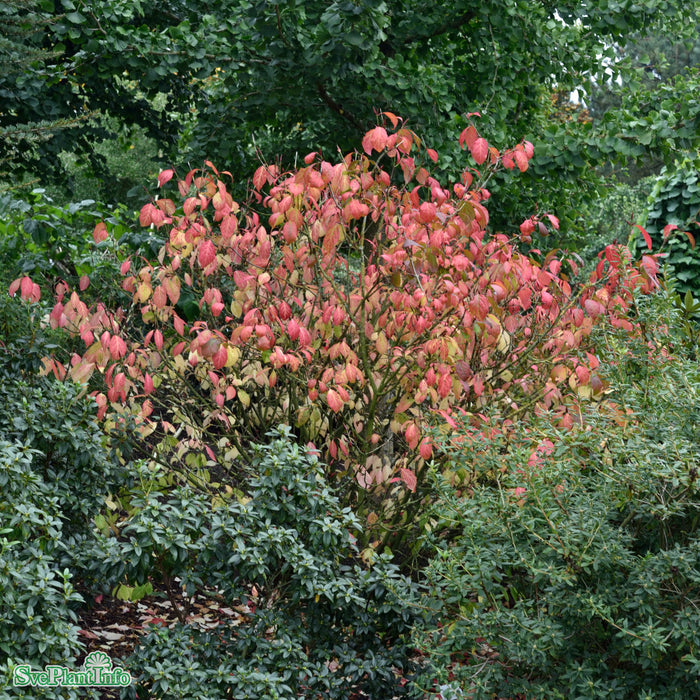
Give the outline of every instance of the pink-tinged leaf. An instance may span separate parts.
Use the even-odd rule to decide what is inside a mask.
[[[429,460],[432,456],[433,451],[433,447],[431,442],[429,438],[423,438],[420,445],[419,451],[421,458],[425,460]]]
[[[438,153],[433,149],[428,148],[426,151],[429,158],[435,163],[439,162],[438,161]]]
[[[105,222],[99,222],[95,227],[93,231],[93,239],[96,244],[108,238],[108,234]]]
[[[89,639],[95,640],[99,637],[91,631],[86,629],[79,629],[77,633],[77,634]]]
[[[524,141],[523,144],[524,149],[526,154],[528,158],[532,158],[534,154],[534,148],[532,143],[528,141]]]
[[[651,278],[655,278],[658,271],[658,264],[656,259],[654,256],[642,255],[642,266],[647,273]]]
[[[410,449],[415,449],[418,445],[420,437],[420,432],[418,428],[414,422],[412,421],[407,423],[405,431],[405,438]]]
[[[478,134],[474,126],[470,125],[461,132],[459,139],[459,144],[463,149],[465,145],[470,149],[471,149],[478,138]]]
[[[362,146],[365,152],[370,156],[373,150],[380,151],[385,147],[388,139],[388,134],[384,128],[378,126],[366,133],[362,141]]]
[[[531,217],[520,224],[520,228],[521,234],[526,236],[533,234],[535,227],[535,223]]]
[[[435,218],[437,213],[437,209],[434,203],[430,202],[423,202],[419,208],[419,220],[423,223],[428,223],[432,222]]]
[[[472,118],[470,117],[475,116],[481,118],[481,114],[478,112],[471,112],[467,114],[467,118]]]
[[[343,406],[343,402],[341,398],[337,392],[333,389],[329,389],[326,395],[326,399],[329,406],[334,413],[337,413],[342,410]]]
[[[587,299],[584,303],[584,307],[590,316],[595,317],[599,316],[603,314],[605,309],[604,309],[603,305],[596,301],[591,299]]]
[[[215,369],[220,369],[224,367],[228,359],[228,352],[225,346],[222,343],[212,357],[212,362]]]
[[[124,340],[118,336],[114,335],[110,340],[109,345],[109,351],[113,359],[117,360],[123,357],[126,353],[127,348]]]
[[[405,485],[411,492],[415,492],[417,485],[417,479],[415,473],[409,470],[410,469],[400,468],[401,479]]]
[[[689,232],[685,231],[685,235],[687,236],[692,248],[694,249],[695,247],[695,239],[693,235]]]
[[[483,138],[477,138],[470,149],[471,154],[475,162],[480,165],[488,158],[489,149],[487,141]]]
[[[130,268],[131,264],[131,260],[127,258],[125,261],[123,261],[120,267],[120,273],[125,276],[128,272]]]
[[[266,184],[267,180],[267,167],[263,165],[257,168],[253,176],[253,184],[256,189],[259,190]]]
[[[668,224],[664,227],[663,231],[663,235],[664,239],[668,238],[668,237],[673,230],[677,230],[678,226],[674,224]]]
[[[557,217],[551,214],[546,215],[555,230],[558,230],[560,225],[559,220]]]
[[[450,393],[452,389],[452,379],[450,373],[444,373],[439,376],[437,383],[437,387],[438,393],[441,398],[446,398]]]
[[[640,231],[649,250],[653,249],[652,248],[652,241],[650,236],[646,230],[640,225],[638,224],[633,225],[636,226]]]
[[[216,260],[216,250],[214,244],[211,240],[206,240],[199,245],[198,258],[198,262],[202,268],[206,268]]]
[[[144,392],[147,396],[152,393],[154,389],[154,385],[152,377],[147,373],[145,373],[144,378]]]
[[[165,184],[171,180],[174,174],[174,170],[170,169],[166,169],[161,172],[158,176],[158,184],[160,188]]]
[[[176,315],[173,315],[173,324],[176,331],[180,336],[184,335],[185,325],[183,319]]]
[[[140,224],[144,227],[150,225],[153,221],[153,212],[155,209],[151,203],[147,203],[141,208],[139,216],[139,220]]]
[[[575,370],[578,381],[580,385],[585,385],[589,383],[590,377],[590,372],[585,366],[579,365]]]
[[[24,276],[19,283],[20,292],[21,298],[32,301],[38,301],[40,295],[37,294],[38,286],[28,276]]]

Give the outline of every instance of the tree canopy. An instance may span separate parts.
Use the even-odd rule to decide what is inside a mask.
[[[679,0],[594,0],[552,3],[519,0],[459,1],[446,6],[409,1],[363,0],[326,3],[302,2],[223,1],[218,3],[103,0],[29,0],[21,11],[43,21],[41,46],[53,59],[31,61],[23,73],[6,73],[0,80],[5,107],[0,118],[0,130],[38,122],[83,119],[76,128],[61,130],[12,161],[17,176],[28,170],[50,179],[66,179],[57,162],[59,152],[77,153],[99,176],[108,177],[95,146],[101,139],[114,138],[126,126],[139,125],[158,143],[164,165],[198,165],[209,157],[239,175],[251,172],[259,156],[274,153],[291,165],[296,157],[320,148],[331,157],[337,148],[347,152],[385,109],[399,114],[441,154],[440,166],[452,176],[464,166],[453,139],[466,124],[466,113],[480,112],[483,127],[498,147],[523,135],[541,145],[533,164],[527,205],[559,211],[566,229],[567,214],[594,166],[613,157],[640,157],[652,149],[667,151],[695,144],[699,108],[694,100],[659,110],[655,100],[622,106],[592,124],[585,114],[573,114],[567,98],[571,90],[601,83],[628,35],[634,32],[680,34],[698,7]],[[697,74],[688,75],[680,82],[658,85],[671,101],[697,87]],[[5,139],[0,157],[11,158],[12,140]]]

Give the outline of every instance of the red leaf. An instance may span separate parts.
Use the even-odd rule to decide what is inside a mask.
[[[263,165],[257,168],[253,176],[253,184],[256,189],[259,190],[262,188],[267,181],[267,167]]]
[[[428,148],[427,151],[428,156],[430,157],[433,162],[437,163],[438,160],[438,156],[437,152],[433,149]]]
[[[329,406],[333,411],[334,413],[338,413],[343,407],[343,402],[338,393],[334,389],[329,389],[326,395],[326,399]]]
[[[465,144],[470,150],[478,138],[478,134],[474,126],[471,125],[463,130],[459,138],[459,145],[463,148]]]
[[[85,637],[89,639],[98,639],[98,636],[89,630],[81,629],[76,632],[80,635]]]
[[[386,131],[383,127],[378,126],[366,133],[362,141],[363,148],[368,155],[370,155],[374,149],[378,152],[382,151],[386,145],[388,139],[388,135]]]
[[[163,170],[158,176],[158,183],[161,188],[166,183],[172,178],[174,174],[174,170],[170,169]]]
[[[674,224],[669,224],[664,227],[663,232],[663,236],[665,240],[668,236],[669,236],[672,231],[678,229],[678,226]]]
[[[471,154],[474,160],[478,164],[482,164],[486,159],[488,155],[488,145],[487,141],[483,138],[477,138],[470,149]]]
[[[417,447],[420,437],[420,433],[418,428],[415,423],[411,421],[407,425],[405,432],[405,438],[407,442],[410,449],[414,449]]]
[[[642,266],[647,273],[650,277],[655,278],[658,271],[658,264],[656,260],[653,256],[643,255],[642,258]]]
[[[694,249],[695,247],[695,239],[693,235],[689,232],[686,231],[685,234],[688,238],[692,248]]]
[[[211,240],[206,240],[199,246],[198,259],[199,263],[202,268],[206,268],[216,260],[216,252],[214,244]]]
[[[650,251],[652,248],[652,243],[651,238],[647,231],[640,225],[638,224],[633,225],[636,226],[641,232],[647,246]]]
[[[80,278],[79,283],[79,287],[81,291],[83,291],[88,288],[88,287],[90,283],[89,277],[86,275],[82,275]]]

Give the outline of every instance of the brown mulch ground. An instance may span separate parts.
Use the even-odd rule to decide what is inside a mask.
[[[136,647],[141,636],[145,635],[151,625],[174,627],[179,620],[172,603],[163,592],[157,592],[137,602],[124,601],[108,595],[91,596],[82,593],[89,605],[78,613],[79,635],[86,648],[77,661],[80,666],[88,653],[95,651],[104,651],[116,666],[127,668],[125,661]],[[179,592],[170,595],[180,609],[187,612],[187,622],[205,629],[213,629],[220,625],[223,618],[242,618],[248,609],[239,605],[235,609],[220,606],[211,599],[197,596],[189,601]],[[119,689],[102,688],[100,696],[101,700],[119,700]]]

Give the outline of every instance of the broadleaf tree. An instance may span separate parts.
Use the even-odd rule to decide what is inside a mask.
[[[500,148],[524,136],[541,144],[529,181],[519,189],[528,209],[557,210],[565,228],[575,219],[575,194],[595,182],[593,166],[609,157],[639,155],[649,148],[679,147],[677,135],[664,132],[645,145],[648,124],[642,120],[634,127],[612,115],[593,125],[562,113],[551,99],[602,75],[627,35],[635,31],[677,33],[691,25],[698,3],[660,0],[540,3],[517,0],[492,0],[477,4],[461,1],[445,6],[382,0],[322,3],[304,2],[174,2],[103,0],[88,3],[77,0],[46,0],[34,4],[48,17],[44,45],[62,54],[52,65],[41,70],[42,81],[24,82],[25,99],[32,90],[42,99],[18,101],[3,112],[0,126],[14,119],[33,120],[99,113],[116,118],[115,122],[88,120],[80,128],[60,133],[35,149],[34,162],[17,163],[18,167],[39,169],[45,178],[60,177],[55,158],[63,149],[83,154],[98,174],[101,168],[93,143],[123,125],[139,124],[159,143],[165,165],[198,167],[206,157],[226,166],[239,177],[252,171],[258,147],[269,157],[273,152],[291,166],[296,155],[322,146],[326,157],[333,157],[337,147],[346,153],[376,121],[377,112],[387,109],[399,114],[441,154],[440,167],[454,177],[464,166],[444,124],[454,123],[454,130],[466,127],[466,113],[479,111],[483,128]],[[697,110],[689,109],[681,138],[688,147],[696,140]],[[503,228],[517,223],[516,208],[503,201],[502,215],[492,223]],[[660,115],[673,132],[674,115]],[[691,89],[696,77],[682,88]]]

